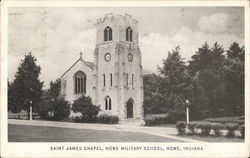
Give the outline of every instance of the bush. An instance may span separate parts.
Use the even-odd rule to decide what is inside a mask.
[[[238,116],[234,117],[225,117],[211,118],[206,118],[205,121],[208,122],[225,123],[223,124],[227,123],[231,123],[244,124],[244,116]]]
[[[167,114],[161,114],[147,115],[144,119],[146,127],[147,126],[151,126],[163,124],[176,124],[177,121],[181,121],[185,120],[185,114],[181,113],[182,114],[178,114],[175,112],[170,112]]]
[[[244,139],[245,137],[245,125],[240,125],[238,129],[241,133],[241,137],[240,138]]]
[[[194,128],[199,129],[201,129],[202,132],[201,133],[202,136],[208,136],[210,133],[211,128],[211,124],[208,122],[198,122],[194,127]]]
[[[44,99],[39,108],[39,113],[41,117],[41,118],[45,119],[54,120],[62,120],[68,117],[70,113],[70,104],[62,98],[57,98],[59,99],[52,100],[48,100]]]
[[[215,136],[220,136],[220,130],[225,129],[226,129],[225,125],[221,123],[210,123],[211,125],[211,129],[214,130],[215,134]]]
[[[195,133],[195,125],[198,123],[194,122],[190,122],[188,125],[188,127],[191,133],[189,134],[194,135]]]
[[[156,125],[163,124],[167,122],[166,119],[167,121],[167,117],[168,115],[166,114],[157,114],[153,115],[149,115],[144,118],[145,124],[147,126],[151,126]]]
[[[234,123],[226,123],[225,125],[228,130],[227,137],[231,138],[234,137],[234,131],[239,127],[238,124]]]
[[[178,121],[176,124],[176,129],[178,130],[178,134],[181,135],[185,134],[186,123],[183,121]]]
[[[177,113],[171,112],[169,113],[168,114],[166,119],[166,123],[171,124],[175,124],[177,121],[177,116],[178,118]]]
[[[96,122],[97,120],[97,116],[99,111],[100,111],[99,107],[92,104],[92,101],[90,97],[83,96],[74,101],[73,106],[72,104],[72,108],[73,112],[80,112],[82,115],[81,120],[80,118],[76,118],[76,121],[84,122],[88,123],[92,122]]]
[[[101,114],[102,115],[98,116],[97,121],[99,123],[114,124],[116,124],[120,121],[119,120],[118,116],[113,115]]]

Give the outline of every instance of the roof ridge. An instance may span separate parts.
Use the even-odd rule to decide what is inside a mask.
[[[69,67],[70,68],[66,70],[61,76],[62,78],[74,65],[80,61],[84,62],[86,65],[92,69],[94,68],[88,63],[89,62],[82,59],[80,57],[73,65]],[[91,63],[93,63],[92,61]]]

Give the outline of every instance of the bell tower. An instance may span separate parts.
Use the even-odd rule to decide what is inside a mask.
[[[98,19],[96,24],[97,30],[97,42],[94,54],[94,62],[95,64],[93,77],[94,79],[94,84],[93,89],[95,94],[93,98],[95,104],[100,106],[100,114],[104,113],[111,115],[117,115],[122,120],[129,118],[133,118],[142,119],[144,115],[143,106],[143,79],[141,53],[138,43],[138,21],[134,19],[128,14],[122,15],[114,15],[110,13],[103,18]]]

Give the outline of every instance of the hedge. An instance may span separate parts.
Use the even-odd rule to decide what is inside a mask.
[[[112,124],[116,124],[120,121],[119,120],[118,116],[112,115],[102,114],[97,117],[97,122],[100,123]]]
[[[116,124],[120,121],[119,120],[118,116],[112,115],[102,114],[98,116],[94,117],[90,120],[91,119],[85,119],[84,121],[84,117],[80,114],[78,113],[74,113],[76,114],[72,116],[71,119],[75,121],[73,122],[77,122],[92,123],[97,123],[112,124]]]
[[[231,123],[244,124],[244,116],[240,116],[236,117],[227,117],[213,118],[206,118],[205,121],[208,122],[222,123],[226,124],[224,123]]]
[[[178,121],[183,120],[185,120],[185,115],[181,114],[177,114],[173,112],[171,112],[167,114],[161,114],[149,115],[144,118],[145,124],[145,126],[151,126],[163,124],[174,124]]]
[[[235,137],[237,137],[235,133],[235,131],[239,131],[241,136],[239,137],[244,139],[245,131],[245,126],[234,123],[228,123],[224,124],[222,123],[208,122],[204,121],[200,122],[189,122],[191,123],[187,125],[186,122],[182,121],[178,121],[176,124],[176,128],[178,132],[179,135],[185,135],[183,134],[190,135],[211,136],[221,136],[221,134],[222,130],[226,130],[227,132],[226,136],[230,138]]]

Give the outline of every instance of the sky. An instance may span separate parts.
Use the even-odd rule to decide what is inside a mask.
[[[97,19],[103,17],[108,13],[119,14],[123,15],[126,13],[130,14],[133,18],[138,20],[139,38],[139,44],[142,54],[142,68],[155,72],[157,71],[157,65],[162,66],[162,59],[167,57],[168,52],[180,45],[181,50],[181,56],[186,61],[190,60],[192,55],[206,42],[211,46],[216,42],[222,45],[226,51],[233,42],[238,42],[241,46],[244,45],[244,8],[240,7],[121,7],[87,7],[65,8],[60,7],[56,8],[51,7],[45,8],[19,7],[17,8],[9,8],[8,13],[8,77],[10,81],[13,81],[15,75],[18,67],[25,54],[31,52],[37,58],[37,62],[41,67],[40,81],[44,81],[45,88],[48,88],[49,82],[58,79],[79,57],[79,53],[83,51],[83,59],[87,61],[93,61],[93,57],[96,41],[96,35],[95,24]]]

